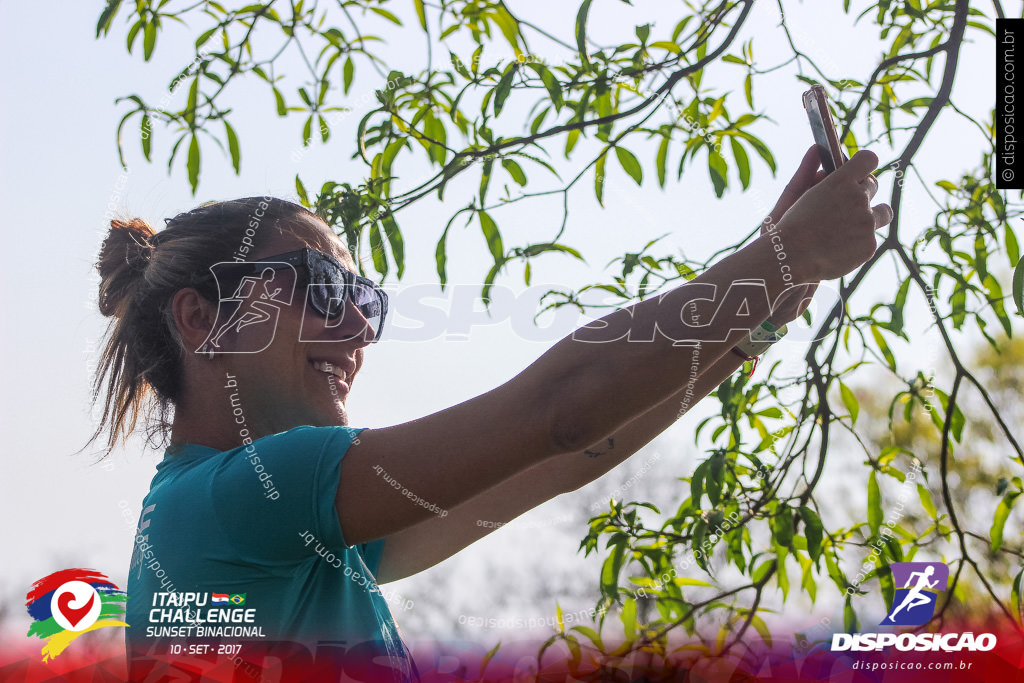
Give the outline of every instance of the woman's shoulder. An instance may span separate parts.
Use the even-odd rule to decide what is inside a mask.
[[[358,434],[365,429],[346,426],[316,426],[302,425],[274,434],[264,436],[254,440],[242,437],[242,445],[232,450],[250,453],[254,450],[258,451],[262,448],[279,448],[284,447],[290,449],[306,446],[313,448],[321,447],[330,442],[347,445],[358,442]]]
[[[330,440],[345,440],[358,443],[358,434],[366,428],[360,428],[345,426],[318,426],[302,425],[280,432],[263,436],[253,439],[246,428],[241,430],[238,436],[239,445],[229,449],[223,450],[196,443],[172,443],[165,449],[165,461],[175,461],[180,463],[193,462],[197,464],[215,455],[244,453],[248,455],[266,448],[294,447],[303,445],[320,446]]]

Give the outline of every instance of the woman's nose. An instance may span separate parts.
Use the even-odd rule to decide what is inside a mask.
[[[365,346],[373,342],[377,332],[352,300],[345,300],[341,314],[334,320],[327,319],[325,326],[331,339],[340,341],[345,340],[358,342],[360,346]]]

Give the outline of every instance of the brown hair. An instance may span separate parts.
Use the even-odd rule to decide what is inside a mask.
[[[141,418],[147,427],[147,441],[162,446],[169,436],[174,403],[181,398],[185,347],[173,318],[172,299],[180,289],[192,287],[215,302],[217,288],[209,289],[209,267],[217,262],[250,260],[263,242],[269,227],[294,233],[313,247],[324,249],[326,240],[312,237],[308,229],[301,234],[294,230],[296,219],[304,215],[320,220],[315,214],[294,203],[271,197],[253,197],[206,204],[166,220],[166,228],[157,234],[143,219],[112,220],[110,230],[102,245],[96,265],[100,277],[98,307],[101,313],[111,319],[93,382],[92,401],[95,406],[104,392],[100,422],[87,446],[107,432],[105,455],[136,429]]]

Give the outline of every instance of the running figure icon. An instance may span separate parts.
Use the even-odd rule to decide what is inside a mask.
[[[249,276],[242,279],[232,296],[225,301],[238,301],[239,305],[229,319],[219,329],[215,336],[210,340],[210,344],[219,348],[219,340],[227,332],[232,330],[239,332],[246,326],[267,321],[273,317],[272,312],[278,310],[278,306],[268,302],[273,302],[283,289],[279,288],[270,293],[269,288],[276,274],[273,269],[267,268],[257,277]],[[262,292],[258,294],[258,298],[253,296],[257,291],[257,284],[262,285]]]
[[[220,300],[216,319],[207,338],[196,352],[202,353],[256,353],[269,346],[273,339],[282,305],[290,304],[292,292],[290,288],[274,286],[278,267],[265,267],[257,274],[249,274],[238,279],[231,295]],[[255,325],[264,325],[267,333],[256,338],[254,348],[236,348],[234,343],[229,341],[233,333],[240,333],[243,329]],[[216,264],[212,268],[219,283],[235,282],[237,275],[232,276],[232,271],[237,269],[240,264],[227,262]],[[220,322],[226,314],[227,320]],[[290,264],[281,264],[290,268]]]
[[[895,622],[895,615],[905,608],[911,610],[917,607],[932,602],[929,598],[922,593],[924,589],[934,589],[938,583],[938,579],[931,581],[929,580],[935,571],[933,566],[928,566],[923,571],[911,573],[908,580],[908,584],[917,577],[915,585],[909,590],[904,599],[887,617],[890,622]]]

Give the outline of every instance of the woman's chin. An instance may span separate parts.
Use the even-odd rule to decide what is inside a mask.
[[[343,403],[331,401],[325,406],[319,406],[318,414],[319,426],[346,426],[348,422],[347,413]]]

